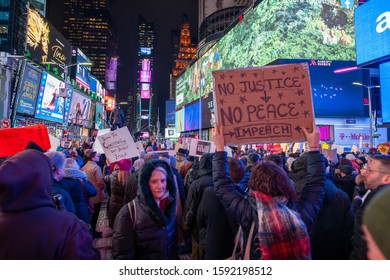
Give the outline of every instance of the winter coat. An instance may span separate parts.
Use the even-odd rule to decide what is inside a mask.
[[[360,199],[354,199],[352,203],[352,208],[355,214],[354,222],[354,226],[352,239],[352,243],[353,249],[349,259],[358,260],[367,260],[367,245],[362,227],[363,221],[363,217],[364,211],[367,206],[373,197],[374,197],[384,189],[390,187],[390,185],[382,185],[375,189],[370,191],[367,195],[363,201]]]
[[[337,187],[345,192],[348,196],[350,200],[351,201],[352,201],[355,188],[356,185],[355,180],[357,175],[355,174],[350,174],[343,177],[339,174],[336,174],[334,178],[334,182]]]
[[[60,181],[56,181],[53,177],[53,183],[52,181],[53,186],[52,191],[52,196],[61,195],[61,200],[62,205],[66,211],[71,213],[75,214],[76,211],[74,203],[71,196],[64,186],[62,184]]]
[[[258,221],[256,203],[253,197],[244,195],[237,190],[229,174],[227,156],[226,152],[216,152],[213,161],[213,172],[215,192],[229,215],[233,216],[237,223],[241,224],[244,234],[244,249],[246,244],[252,222],[256,222],[254,232],[258,232]],[[301,218],[305,223],[309,233],[321,208],[324,197],[325,171],[324,156],[315,151],[307,154],[307,171],[308,175],[306,181],[306,185],[302,192],[300,199],[296,201],[288,201],[286,206],[300,214]],[[261,253],[252,245],[251,252],[251,259],[257,259],[261,258]]]
[[[212,160],[214,156],[214,153],[203,154],[199,163],[199,169],[198,178],[190,186],[187,198],[185,203],[183,221],[183,229],[188,232],[192,231],[191,232],[192,237],[199,243],[204,247],[205,237],[205,229],[198,228],[196,221],[196,217],[199,205],[201,201],[205,188],[213,186],[212,165]]]
[[[79,218],[84,221],[88,224],[91,224],[91,216],[88,211],[88,207],[87,200],[88,199],[97,195],[97,192],[93,185],[88,181],[86,173],[78,169],[70,168],[66,168],[65,171],[64,178],[59,182],[62,184],[63,188],[67,190],[71,197],[75,206],[75,215]],[[87,193],[87,198],[85,195],[83,187],[81,182],[83,182]]]
[[[29,149],[21,152],[5,161],[0,167],[0,259],[44,260],[59,259],[68,260],[85,259],[99,259],[99,253],[92,247],[92,238],[87,224],[80,220],[74,215],[65,211],[59,211],[54,208],[52,197],[52,172],[50,159],[41,152]]]
[[[120,259],[157,260],[173,259],[177,258],[176,250],[177,236],[177,222],[176,213],[177,209],[176,200],[176,189],[171,168],[165,161],[159,160],[152,160],[144,164],[140,172],[138,184],[137,197],[135,200],[135,212],[136,220],[133,229],[133,221],[131,220],[127,203],[122,207],[115,220],[113,232],[112,247],[113,259]],[[160,209],[154,199],[149,187],[149,180],[154,170],[157,166],[161,166],[167,170],[167,190],[169,190],[168,202],[164,214]]]
[[[114,170],[112,174],[108,176],[109,178],[109,183],[111,190],[110,202],[108,212],[109,226],[112,228],[114,224],[115,218],[117,214],[123,206],[125,203],[124,204],[125,190],[126,186],[121,184],[118,179],[118,173],[122,171]],[[129,181],[127,181],[127,186],[129,183]]]
[[[126,186],[125,188],[124,203],[126,204],[128,203],[137,197],[138,179],[141,169],[139,169],[135,171],[135,172],[131,174],[129,178],[129,182]]]
[[[88,161],[82,168],[81,170],[85,172],[87,174],[88,180],[92,183],[95,188],[97,192],[97,195],[91,198],[91,202],[94,204],[102,203],[105,199],[105,195],[104,191],[106,187],[106,185],[103,178],[102,171],[100,167],[96,162],[92,161]]]

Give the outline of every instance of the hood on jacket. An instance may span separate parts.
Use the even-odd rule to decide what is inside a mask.
[[[176,189],[173,174],[171,169],[168,163],[162,160],[157,159],[146,162],[142,167],[140,171],[138,182],[137,191],[137,196],[138,200],[146,206],[149,210],[149,212],[159,224],[168,225],[174,218],[176,214]],[[153,172],[158,166],[163,167],[167,172],[167,189],[170,195],[173,199],[172,203],[168,205],[166,211],[165,209],[166,216],[162,213],[154,199],[151,191],[149,187],[149,180]]]
[[[29,149],[23,151],[8,159],[0,165],[0,211],[5,212],[12,212],[21,211],[41,207],[54,207],[52,196],[52,183],[53,177],[50,159],[41,152],[33,149]]]
[[[85,172],[81,170],[74,168],[67,168],[65,169],[64,178],[79,179],[87,179],[87,176]]]
[[[199,164],[199,170],[198,175],[201,176],[208,174],[212,174],[212,163],[214,155],[214,153],[207,153],[202,155]]]

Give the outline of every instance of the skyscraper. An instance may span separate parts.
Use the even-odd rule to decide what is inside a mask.
[[[115,93],[116,87],[116,70],[117,60],[117,51],[118,47],[117,38],[117,29],[111,17],[109,10],[112,0],[64,0],[63,17],[63,33],[73,46],[79,47],[93,62],[92,73],[95,76],[104,84],[111,94]],[[110,69],[110,73],[106,73],[106,69]],[[109,77],[109,81],[106,81],[106,77]]]
[[[153,89],[153,76],[154,62],[155,40],[155,35],[154,24],[146,21],[146,19],[139,15],[138,24],[138,33],[137,56],[137,74],[136,97],[136,101],[137,131],[142,132],[150,131],[151,132],[155,132],[156,128],[157,120],[156,94]]]

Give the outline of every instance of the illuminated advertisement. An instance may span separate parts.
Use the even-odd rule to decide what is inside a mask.
[[[149,99],[150,97],[150,84],[146,83],[141,83],[141,98],[144,99]]]
[[[90,78],[90,90],[96,93],[97,96],[103,99],[104,97],[104,90],[103,86],[100,82],[95,76],[91,75]]]
[[[390,25],[390,1],[372,0],[362,5],[355,10],[356,43],[356,58],[358,66],[368,65],[381,59],[390,58],[390,31],[389,33]]]
[[[183,131],[184,131],[184,123],[185,113],[184,108],[176,112],[175,123],[176,132],[177,131],[179,133]]]
[[[80,93],[76,91],[74,91],[69,112],[69,121],[73,124],[85,125],[88,121],[91,108],[91,100],[87,97]]]
[[[76,83],[78,83],[85,88],[90,89],[90,78],[91,66],[76,64],[78,65],[74,67],[76,70]],[[76,63],[91,63],[90,59],[78,48],[74,47],[72,51],[77,52],[77,57],[76,55],[77,61],[74,62]]]
[[[184,127],[185,132],[186,131],[195,130],[199,129],[199,122],[200,124],[199,114],[200,110],[199,105],[200,104],[199,101],[197,102],[192,104],[185,107]]]
[[[41,77],[41,73],[30,66],[26,64],[23,72],[23,76],[21,78],[18,89],[18,99],[17,108],[16,112],[22,114],[33,116],[35,111],[35,107],[39,90]]]
[[[357,1],[322,0],[317,1],[264,0],[251,10],[246,13],[241,21],[227,32],[221,39],[179,77],[176,84],[177,92],[184,94],[183,103],[177,105],[176,110],[183,107],[199,98],[199,95],[204,96],[213,90],[212,71],[263,66],[281,58],[292,59],[319,59],[352,61],[356,59],[355,44],[355,29],[353,19],[354,10],[357,6]]]
[[[95,122],[95,129],[104,129],[105,125],[104,127],[104,108],[102,104],[98,102],[96,104]]]
[[[56,75],[64,79],[64,66],[70,64],[71,46],[64,36],[55,29],[53,25],[46,20],[35,8],[29,8],[28,13],[27,36],[27,49],[30,54],[30,58],[34,61],[44,66]]]
[[[68,91],[68,95],[70,98],[66,98],[66,103],[64,101],[65,98],[58,97],[59,89],[64,87],[64,82],[63,82],[51,75],[46,72],[43,72],[40,86],[35,117],[41,119],[63,123],[63,118],[65,117],[65,121],[66,123],[69,110],[70,102],[72,95],[72,87]]]
[[[147,71],[141,70],[140,73],[140,82],[147,83],[151,83],[151,71]]]
[[[165,115],[166,117],[165,122],[165,126],[168,127],[175,127],[175,100],[166,100],[165,104],[166,104],[165,110],[166,114]]]
[[[150,69],[150,60],[148,59],[143,59],[142,62],[142,70],[149,71]]]
[[[140,50],[140,54],[143,55],[150,56],[151,54],[151,48],[143,47],[141,47]]]
[[[108,111],[112,111],[115,107],[115,98],[110,96],[105,96],[104,98],[106,106],[106,110]]]
[[[381,93],[382,115],[382,119],[383,123],[390,123],[390,105],[389,107],[390,101],[390,62],[388,62],[380,65],[380,79]]]
[[[209,94],[205,97],[207,98],[202,98],[201,103],[202,101],[202,112],[201,110],[202,118],[202,128],[209,128],[214,127],[215,118],[214,117],[214,110],[213,97],[212,93]]]

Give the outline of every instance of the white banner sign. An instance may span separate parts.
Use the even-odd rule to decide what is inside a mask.
[[[96,140],[93,145],[92,149],[98,153],[103,155],[104,151],[99,141],[100,140]],[[98,130],[97,135],[97,137],[108,133],[111,131],[108,127],[107,129],[104,129]]]
[[[106,155],[110,162],[114,162],[123,159],[131,158],[139,156],[139,152],[136,145],[133,140],[127,127],[122,127],[122,128],[115,130],[103,135],[97,137]]]
[[[190,156],[194,156],[199,157],[206,153],[214,153],[216,148],[214,142],[212,142],[204,140],[200,140],[193,138],[192,137],[191,142],[189,153]]]

